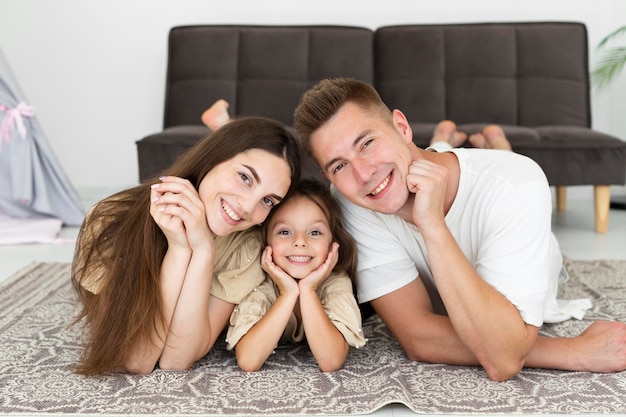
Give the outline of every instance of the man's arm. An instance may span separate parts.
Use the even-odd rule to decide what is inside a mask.
[[[479,362],[458,336],[448,316],[433,314],[428,296],[421,280],[417,279],[403,288],[371,301],[372,305],[398,341],[409,358],[414,360],[432,363],[442,363],[455,365],[480,366]],[[626,324],[615,321],[596,321],[578,336],[566,338],[539,336],[528,355],[524,365],[528,367],[594,372],[618,372],[626,369]],[[527,325],[530,331],[535,326]]]
[[[511,371],[512,375],[493,375],[460,338],[449,317],[433,313],[430,299],[422,282],[419,278],[400,289],[371,301],[373,307],[397,339],[405,352],[410,359],[426,362],[476,366],[483,365],[492,379],[504,379],[518,373],[519,369]],[[500,355],[488,358],[490,361],[507,360],[501,357],[511,354],[505,351]],[[528,333],[536,335],[538,331],[534,326],[526,325]],[[504,348],[502,349],[515,351],[515,349]],[[502,329],[497,329],[498,336]],[[493,337],[492,339],[501,339],[501,337]]]
[[[399,342],[409,359],[424,362],[476,366],[480,365],[477,359],[462,342],[456,333],[448,317],[433,313],[430,300],[422,281],[418,278],[405,286],[395,291],[371,301],[372,306]]]
[[[446,224],[444,206],[449,204],[451,188],[447,186],[451,167],[454,173],[454,164],[440,164],[423,159],[412,162],[407,179],[409,190],[415,194],[411,218],[419,229],[426,245],[430,269],[454,330],[462,342],[466,346],[485,369],[490,379],[503,380],[513,377],[522,369],[527,356],[537,339],[538,329],[525,323],[517,308],[503,295],[479,276],[463,253]]]
[[[525,323],[517,308],[503,295],[480,277],[460,250],[453,237],[446,227],[425,239],[428,248],[430,265],[438,290],[447,310],[451,324],[458,336],[485,369],[490,378],[496,380],[506,380],[518,374],[523,367],[527,356],[537,340],[538,328]]]

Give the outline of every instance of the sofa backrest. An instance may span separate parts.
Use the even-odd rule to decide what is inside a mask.
[[[304,92],[324,78],[348,76],[373,83],[373,31],[365,28],[344,26],[296,26],[201,25],[175,27],[170,30],[164,123],[164,128],[179,125],[201,124],[200,117],[203,111],[220,98],[226,99],[230,104],[229,112],[233,115],[259,115],[273,118],[287,125],[293,125],[293,112]]]
[[[435,123],[445,118],[461,124],[479,122],[526,126],[562,125],[587,127],[591,126],[588,69],[587,34],[584,24],[573,22],[549,22],[525,23],[498,23],[388,26],[377,29],[374,42],[375,54],[375,86],[388,106],[402,110],[411,122]]]

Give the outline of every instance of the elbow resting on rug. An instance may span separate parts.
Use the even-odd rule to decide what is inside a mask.
[[[124,366],[129,373],[141,375],[146,375],[152,373],[156,365],[151,365],[137,361],[128,361]]]

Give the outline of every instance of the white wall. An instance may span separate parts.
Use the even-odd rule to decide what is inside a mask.
[[[187,24],[337,24],[364,26],[372,29],[390,24],[508,21],[578,21],[587,24],[592,63],[598,41],[614,29],[625,24],[626,3],[619,0],[530,0],[514,2],[498,0],[385,0],[377,2],[330,0],[303,2],[296,0],[234,0],[223,2],[200,0],[0,0],[0,46],[30,104],[38,109],[37,117],[57,157],[73,184],[79,188],[92,186],[118,188],[134,184],[139,180],[135,141],[148,134],[161,130],[165,82],[167,34],[172,26]],[[593,128],[626,139],[626,119],[623,115],[626,75],[608,91],[592,95]]]

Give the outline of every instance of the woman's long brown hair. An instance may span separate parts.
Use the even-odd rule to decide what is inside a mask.
[[[150,215],[150,185],[158,179],[153,180],[117,193],[96,204],[88,213],[79,232],[72,268],[72,281],[79,298],[81,310],[76,320],[84,325],[84,352],[74,371],[82,374],[97,375],[123,371],[128,354],[137,346],[149,342],[157,324],[164,322],[159,281],[161,265],[167,249],[167,239]],[[285,159],[291,169],[291,186],[298,184],[300,173],[300,155],[297,141],[280,123],[260,117],[247,117],[235,119],[201,140],[174,163],[163,175],[187,178],[197,190],[203,177],[217,165],[248,149],[260,149]]]

